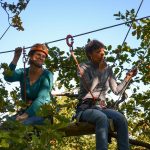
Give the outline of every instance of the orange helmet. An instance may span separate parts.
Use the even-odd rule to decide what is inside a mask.
[[[48,55],[48,49],[44,44],[36,43],[38,44],[34,44],[31,48],[29,52],[29,56],[30,54],[30,52],[33,51],[41,51],[46,54],[47,57]]]

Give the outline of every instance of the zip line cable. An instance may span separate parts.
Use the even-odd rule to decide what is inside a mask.
[[[0,41],[2,39],[11,26],[11,24],[9,24],[9,25],[0,38]],[[7,13],[8,17],[8,21],[9,23],[9,18],[10,18],[9,14],[6,9],[3,8],[2,4],[3,5],[2,1],[1,3],[0,1],[1,6],[5,11]]]
[[[125,42],[130,31],[133,24],[133,22],[132,22],[125,37],[123,42],[122,45],[123,46]],[[144,0],[142,0],[137,11],[135,16],[134,19],[136,18],[139,11],[141,7]]]
[[[126,98],[126,92],[125,94],[126,89],[128,86],[132,78],[130,78],[128,82],[126,84],[122,90],[118,99],[115,103],[114,108],[117,108],[120,102],[124,101]],[[130,31],[133,24],[133,22],[132,22],[129,28],[125,37],[123,41],[122,46],[122,48],[124,44]],[[139,11],[142,5],[144,0],[142,0],[135,15],[134,20],[136,18]],[[119,52],[119,55],[117,55],[118,58],[120,54]],[[112,65],[115,65],[115,61],[114,64]],[[121,101],[120,99],[121,97]]]
[[[122,48],[124,44],[130,31],[133,24],[133,22],[131,22],[131,24],[124,39],[122,43]],[[139,6],[134,18],[131,20],[135,20],[135,18],[136,18],[139,11],[142,5],[144,0],[142,0]],[[117,54],[117,59],[119,57],[121,52]],[[113,65],[114,67],[116,64],[116,62],[114,62]],[[122,71],[121,70],[121,72],[122,72]]]
[[[123,25],[128,23],[132,23],[133,22],[133,20],[131,20],[123,23],[121,23],[109,26],[95,30],[94,30],[87,32],[75,35],[72,37],[77,37],[82,36],[88,34],[89,34],[103,30],[115,27]],[[49,44],[61,41],[66,40],[66,38],[60,38],[62,39],[55,40],[48,42],[42,43],[45,44]],[[136,19],[134,21],[137,21],[144,19],[149,18],[150,16],[145,16],[147,17],[144,17]],[[8,50],[10,51],[6,51],[0,52],[0,54],[7,53],[15,51],[16,50]],[[28,46],[30,47],[25,47],[25,49],[31,48],[33,46]]]
[[[131,77],[124,87],[121,92],[119,97],[115,103],[114,106],[115,110],[121,102],[125,101],[125,100],[127,97],[126,92],[125,94],[126,89],[128,86],[132,78]],[[129,28],[125,37],[123,41],[122,46],[122,48],[124,44],[130,31],[133,24],[133,22],[132,22]],[[139,11],[142,5],[144,0],[142,0],[139,6],[135,16],[134,19],[136,18]],[[138,68],[140,63],[139,63],[138,66],[135,67]],[[144,57],[146,53],[146,51],[143,56]],[[114,64],[112,65],[115,65],[115,61]],[[118,58],[118,55],[117,56]]]

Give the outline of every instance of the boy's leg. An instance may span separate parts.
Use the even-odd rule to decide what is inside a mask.
[[[87,109],[84,111],[83,112],[80,119],[82,120],[80,121],[83,121],[91,123],[95,125],[96,127],[96,131],[95,129],[96,135],[96,150],[107,150],[108,148],[108,121],[107,117],[104,113],[99,110],[95,109]]]
[[[121,150],[129,150],[129,141],[128,132],[128,128],[127,121],[124,115],[119,112],[116,111],[111,109],[103,109],[102,111],[106,114],[108,118],[113,119],[115,129],[117,132],[117,137],[118,149]]]

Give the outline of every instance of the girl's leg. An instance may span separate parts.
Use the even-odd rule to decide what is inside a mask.
[[[22,123],[25,125],[42,125],[44,120],[44,118],[42,117],[36,116],[32,116],[34,117],[30,117],[23,121]]]

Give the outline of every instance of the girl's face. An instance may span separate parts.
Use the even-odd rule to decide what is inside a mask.
[[[89,54],[90,58],[93,63],[98,64],[103,61],[104,61],[105,51],[104,53],[105,49],[103,48],[99,48],[99,49],[92,51],[93,52]]]
[[[36,51],[31,57],[30,55],[30,59],[35,66],[42,67],[42,65],[43,65],[46,58],[46,54],[41,51]]]

